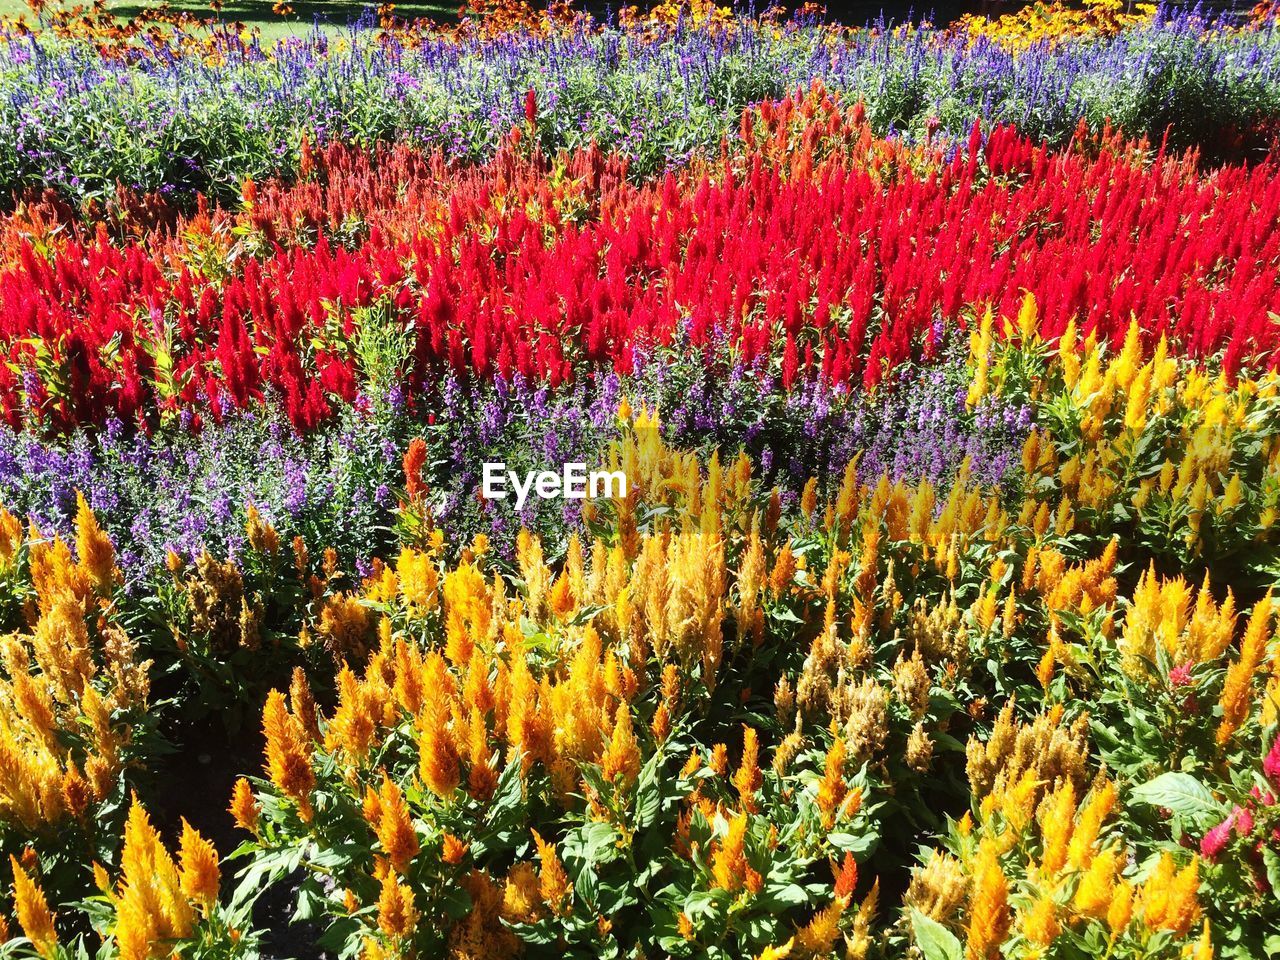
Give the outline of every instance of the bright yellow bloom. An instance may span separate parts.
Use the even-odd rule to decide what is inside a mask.
[[[43,958],[52,958],[57,950],[58,940],[55,928],[55,916],[50,910],[45,896],[41,888],[28,874],[15,857],[9,856],[14,879],[15,910],[19,924],[25,936],[32,941],[37,953]]]
[[[1008,899],[1009,885],[994,848],[984,842],[979,849],[970,901],[970,915],[966,946],[966,960],[994,960],[1008,932],[1011,921]]]
[[[202,836],[183,818],[180,845],[181,879],[181,889],[188,898],[207,910],[217,902],[220,884],[220,871],[218,854],[212,844]]]

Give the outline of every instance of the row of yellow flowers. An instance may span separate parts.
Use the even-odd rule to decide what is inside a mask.
[[[655,411],[622,409],[630,429],[608,458],[630,478],[628,495],[589,510],[585,534],[554,545],[521,533],[511,568],[497,562],[487,541],[447,545],[414,495],[403,504],[404,548],[355,586],[251,513],[248,558],[172,565],[167,597],[177,646],[217,656],[257,648],[264,624],[263,579],[299,610],[294,681],[264,701],[264,776],[237,781],[230,812],[246,832],[244,889],[279,883],[301,866],[300,904],[350,950],[368,957],[498,957],[549,951],[625,957],[637,943],[672,956],[895,956],[913,946],[929,957],[1045,957],[1066,950],[1123,957],[1212,956],[1218,942],[1262,948],[1280,762],[1269,765],[1280,687],[1271,586],[1280,477],[1276,374],[1234,380],[1173,360],[1162,342],[1142,344],[1136,330],[1114,355],[1069,327],[1054,344],[1039,340],[1031,299],[998,337],[989,316],[973,332],[971,404],[992,392],[1033,402],[1038,419],[1010,488],[985,489],[964,469],[947,485],[860,478],[856,461],[828,486],[811,480],[792,509],[745,456],[699,458],[664,445]],[[147,668],[125,633],[112,546],[82,506],[76,548],[0,515],[5,614],[2,835],[12,861],[16,926],[45,958],[72,940],[47,828],[89,832],[112,795],[123,812],[129,747],[147,702]],[[118,874],[80,862],[100,890],[94,926],[122,956],[164,956],[179,941],[199,956],[244,949],[243,902],[217,906],[217,855],[187,828],[179,868],[136,803],[122,829]],[[883,895],[879,880],[913,857],[919,861],[899,902]]]

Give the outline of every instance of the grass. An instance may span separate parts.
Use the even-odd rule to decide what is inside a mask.
[[[201,18],[216,17],[227,22],[240,22],[260,29],[265,40],[306,33],[317,20],[325,30],[339,30],[377,5],[337,0],[288,0],[295,13],[287,17],[275,15],[271,0],[224,0],[222,12],[215,14],[206,0],[169,0],[169,9],[176,12],[186,12]],[[428,0],[424,2],[400,2],[396,1],[395,11],[397,15],[408,18],[426,17],[438,21],[451,21],[456,18],[459,0]],[[122,21],[127,21],[158,4],[139,0],[106,0],[107,8]],[[26,16],[29,22],[35,20],[24,0],[0,0],[0,17]],[[87,5],[91,0],[82,0]]]

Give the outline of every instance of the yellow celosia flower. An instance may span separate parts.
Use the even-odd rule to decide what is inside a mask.
[[[220,871],[218,855],[212,844],[203,837],[183,818],[180,844],[181,888],[186,896],[207,911],[217,902],[220,884]]]
[[[56,954],[58,942],[55,926],[55,916],[50,910],[44,893],[40,887],[28,874],[16,858],[10,855],[11,866],[14,878],[14,890],[15,910],[19,924],[24,934],[32,943],[37,953],[43,958],[52,958]]]
[[[1011,924],[1008,900],[1009,884],[999,862],[995,849],[985,843],[980,846],[974,873],[973,888],[970,896],[969,919],[966,944],[966,960],[992,960],[997,956]]]

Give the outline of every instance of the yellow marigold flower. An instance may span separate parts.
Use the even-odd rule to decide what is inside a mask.
[[[545,841],[535,829],[532,833],[537,848],[541,865],[540,878],[540,891],[543,901],[558,915],[563,914],[568,908],[567,901],[572,890],[572,886],[558,856],[555,846]]]
[[[315,784],[315,776],[311,762],[311,748],[301,724],[288,710],[283,693],[273,689],[268,696],[263,715],[263,731],[266,743],[265,752],[269,777],[279,790],[298,804],[303,820],[309,820],[312,814],[310,796]]]
[[[411,934],[419,918],[419,914],[414,905],[413,890],[408,886],[399,882],[395,873],[388,871],[382,879],[380,896],[378,902],[378,927],[386,935],[394,939],[404,939]]]
[[[86,573],[94,589],[103,592],[110,589],[116,580],[115,552],[112,543],[100,526],[83,493],[77,491],[76,546],[80,566]]]
[[[382,786],[378,799],[379,818],[375,828],[379,842],[394,871],[402,874],[420,849],[418,837],[414,828],[407,804],[398,785],[384,774]]]
[[[181,889],[188,898],[207,909],[215,904],[219,895],[220,879],[219,857],[216,850],[210,842],[203,837],[183,817],[180,845]]]
[[[17,859],[11,855],[10,859],[14,880],[15,910],[19,924],[27,938],[31,940],[36,951],[41,957],[52,958],[57,950],[58,940],[55,928],[55,916],[50,910],[44,893],[40,887],[28,874]]]
[[[1011,923],[1008,899],[1009,885],[994,848],[984,842],[979,849],[971,894],[966,949],[967,960],[993,960],[999,953]]]
[[[238,826],[256,834],[259,827],[260,808],[254,795],[249,781],[241,776],[234,784],[231,802],[228,808]]]

